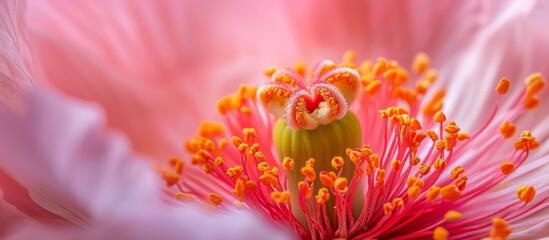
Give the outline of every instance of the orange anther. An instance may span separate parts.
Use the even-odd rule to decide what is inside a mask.
[[[266,160],[264,153],[260,151],[257,151],[254,155],[254,156],[259,164],[260,163],[267,161]]]
[[[440,189],[440,195],[445,199],[450,200],[458,198],[461,194],[461,192],[459,192],[457,187],[454,185],[448,185]]]
[[[536,192],[533,186],[531,186],[521,185],[518,189],[517,187],[516,193],[520,200],[525,202],[524,203],[526,204],[532,201],[535,196]]]
[[[515,134],[516,128],[517,127],[513,124],[507,121],[504,121],[500,126],[499,128],[500,132],[504,137],[505,138],[509,138],[511,137]]]
[[[436,113],[434,117],[434,122],[441,123],[445,121],[446,121],[447,118],[446,117],[444,113],[440,111]]]
[[[462,176],[458,178],[456,182],[456,187],[461,191],[463,191],[465,189],[467,182],[468,178],[466,176]]]
[[[421,189],[417,186],[413,186],[408,189],[407,194],[412,200],[416,200],[419,196],[421,193]]]
[[[434,169],[439,170],[444,170],[447,165],[446,161],[444,159],[438,158],[437,158],[434,163],[433,165]]]
[[[339,177],[335,180],[334,184],[334,188],[339,191],[339,192],[344,193],[348,191],[348,182],[346,178],[342,177]]]
[[[301,173],[309,179],[310,181],[314,181],[316,178],[316,174],[313,168],[311,167],[302,167],[301,169]]]
[[[542,74],[538,72],[529,75],[525,80],[526,85],[528,86],[526,91],[526,95],[528,96],[532,96],[536,94],[543,89],[545,85],[545,81],[543,78]]]
[[[221,205],[223,200],[221,196],[221,195],[214,193],[210,193],[209,195],[209,199],[213,204],[217,206]]]
[[[224,161],[222,157],[216,157],[214,161],[214,163],[216,166],[220,166],[223,165]]]
[[[237,179],[235,184],[233,192],[235,195],[236,196],[241,199],[242,198],[244,197],[246,187],[244,181],[241,179]]]
[[[418,170],[421,175],[427,175],[430,171],[430,166],[431,168],[430,164],[427,164],[419,166],[419,169]]]
[[[377,154],[373,154],[369,156],[370,161],[372,165],[372,167],[377,168],[379,167],[379,155]]]
[[[421,159],[416,155],[410,158],[410,164],[414,166],[418,165],[420,163]]]
[[[397,159],[394,159],[391,164],[392,169],[393,171],[397,171],[400,170],[400,169],[402,165],[402,161]]]
[[[426,197],[431,203],[435,201],[438,196],[439,196],[441,188],[437,186],[433,186],[429,188],[426,194]]]
[[[321,172],[319,176],[319,178],[321,182],[324,186],[330,187],[334,185],[335,178],[332,178],[329,174],[325,172]]]
[[[232,142],[234,146],[238,148],[241,144],[243,144],[242,138],[241,140],[239,137],[233,136],[231,139]]]
[[[380,169],[377,172],[376,177],[376,181],[378,182],[382,182],[384,181],[385,171],[386,170]]]
[[[412,66],[412,70],[416,73],[422,74],[423,73],[429,68],[430,63],[430,59],[428,55],[422,52],[420,52],[415,55]]]
[[[314,158],[310,158],[306,161],[305,166],[308,167],[314,168],[315,160]]]
[[[366,87],[366,91],[369,96],[374,96],[380,88],[382,84],[382,82],[378,80],[374,80],[370,82],[369,82]]]
[[[299,183],[298,181],[298,186],[299,192],[305,194],[306,199],[307,198],[310,198],[312,193],[312,190],[310,186],[306,182],[302,181],[300,181]]]
[[[273,199],[276,203],[289,204],[291,199],[291,196],[289,192],[287,191],[279,192],[281,191],[276,191],[271,193],[271,199]]]
[[[461,219],[463,216],[460,212],[453,210],[451,210],[447,212],[446,213],[444,216],[445,221],[452,221]]]
[[[255,190],[257,186],[257,183],[256,182],[252,180],[247,180],[245,184],[246,188],[247,189],[251,191]]]
[[[502,95],[506,94],[509,88],[510,84],[510,80],[506,78],[502,78],[499,82],[495,90],[499,93],[498,94]]]
[[[464,172],[464,168],[460,166],[457,166],[453,168],[451,172],[452,177],[454,180],[458,178],[460,174]]]
[[[315,198],[318,204],[323,204],[327,202],[330,198],[330,196],[329,192],[327,188],[320,188],[318,191],[317,196],[316,194]]]
[[[390,202],[385,203],[383,206],[385,216],[386,215],[387,215],[391,214],[394,208],[393,204]]]
[[[276,186],[278,183],[278,182],[277,178],[273,175],[269,173],[265,173],[259,177],[259,181],[266,185]]]
[[[240,175],[243,171],[243,167],[239,165],[236,166],[228,169],[227,168],[226,174],[230,177],[234,179],[239,177]]]
[[[432,141],[436,142],[438,139],[438,135],[434,132],[436,131],[431,130],[427,130],[425,133],[428,137],[432,139]]]
[[[215,122],[206,121],[202,121],[199,126],[198,129],[198,135],[205,138],[212,138],[212,137],[221,135],[225,132],[223,125],[219,123]]]
[[[449,234],[448,230],[441,226],[439,226],[435,228],[433,232],[433,239],[436,240],[444,240],[448,239],[449,235]]]
[[[188,203],[196,201],[194,195],[186,193],[181,192],[177,192],[175,195],[176,200],[183,202]]]
[[[292,171],[295,165],[295,163],[293,159],[288,157],[285,157],[283,160],[283,161],[282,165],[284,170],[288,171]]]
[[[505,239],[510,235],[512,231],[508,226],[507,222],[504,220],[500,218],[494,218],[492,222],[493,226],[492,230],[490,232],[490,237],[494,239]]]
[[[524,107],[529,110],[534,109],[538,107],[540,103],[540,99],[538,97],[534,96],[526,96],[524,103]]]
[[[506,161],[507,162],[502,163],[500,167],[501,170],[504,175],[508,175],[513,172],[514,172],[515,168],[514,164],[510,162]]]
[[[332,167],[337,170],[338,169],[344,165],[344,163],[345,163],[343,158],[339,156],[335,156],[332,160],[331,163]]]
[[[452,134],[457,134],[460,130],[460,128],[454,123],[456,122],[451,121],[444,129],[447,133]]]
[[[437,150],[442,151],[445,149],[446,149],[446,142],[444,141],[440,140],[438,141],[437,141],[435,146]]]
[[[465,140],[470,138],[469,134],[465,132],[459,132],[458,135],[457,139],[460,141]]]

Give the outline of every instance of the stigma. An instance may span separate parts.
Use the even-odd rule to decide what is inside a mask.
[[[225,123],[202,122],[197,136],[186,143],[185,148],[191,155],[190,163],[204,173],[198,177],[184,172],[182,159],[172,157],[166,166],[159,166],[159,171],[175,199],[185,203],[201,201],[221,211],[234,207],[260,212],[280,226],[289,227],[304,239],[328,239],[339,238],[358,239],[389,238],[399,239],[431,237],[435,239],[496,237],[505,238],[510,235],[513,222],[549,205],[547,198],[537,199],[534,185],[509,185],[505,180],[520,170],[532,151],[542,145],[531,130],[517,131],[516,119],[540,106],[538,95],[546,84],[540,72],[528,75],[522,86],[515,86],[515,81],[503,77],[494,81],[494,105],[478,129],[466,129],[444,108],[445,96],[454,89],[435,88],[438,75],[431,65],[429,56],[422,52],[415,56],[409,70],[395,61],[384,58],[356,62],[356,54],[348,51],[340,64],[325,59],[309,70],[303,63],[293,68],[269,68],[266,83],[258,87],[242,86],[236,93],[220,99],[218,109]],[[502,106],[501,101],[516,103]]]

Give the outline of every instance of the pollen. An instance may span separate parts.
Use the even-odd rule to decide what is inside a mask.
[[[279,192],[281,191],[276,191],[271,193],[271,197],[275,202],[285,204],[289,204],[291,199],[291,196],[289,192],[287,191]]]
[[[190,203],[196,201],[194,195],[188,193],[178,192],[175,195],[176,200],[187,203]]]
[[[335,181],[334,184],[334,188],[339,191],[339,192],[344,193],[348,191],[348,180],[346,178],[342,177],[338,177]]]
[[[516,193],[520,200],[527,204],[533,200],[535,196],[536,192],[533,186],[531,186],[521,185],[518,189],[517,187]]]
[[[343,158],[339,156],[337,156],[333,158],[331,162],[332,167],[337,170],[338,169],[344,165],[344,163],[345,163]]]
[[[512,137],[515,133],[516,129],[516,126],[513,124],[507,121],[505,121],[500,125],[499,130],[500,132],[504,138],[508,138]]]
[[[420,52],[415,55],[412,66],[412,70],[416,73],[424,73],[429,67],[430,63],[430,59],[428,55],[422,52]]]
[[[492,222],[493,226],[491,231],[490,232],[490,237],[496,239],[505,239],[510,235],[512,231],[508,226],[507,222],[504,219],[500,218],[494,218]]]
[[[426,196],[429,201],[429,202],[433,203],[439,195],[440,193],[441,188],[437,186],[433,186],[429,188],[426,194]]]
[[[502,78],[495,89],[498,94],[502,95],[506,94],[509,88],[510,84],[510,80],[506,78]]]
[[[214,193],[210,193],[209,196],[210,201],[215,205],[218,206],[222,204],[223,200],[221,196],[221,195]]]
[[[206,138],[210,138],[224,134],[225,131],[223,125],[219,123],[215,122],[205,121],[203,121],[199,123],[198,132],[199,136]]]
[[[383,206],[385,216],[386,215],[387,215],[391,214],[394,209],[394,207],[392,203],[390,202],[385,203]]]
[[[443,227],[439,226],[435,228],[433,232],[433,239],[436,240],[444,240],[448,239],[449,235],[449,234],[448,230]]]
[[[464,172],[464,168],[460,166],[457,166],[453,168],[451,172],[452,177],[455,181],[459,176],[459,175],[463,173]]]
[[[510,162],[507,161],[507,162],[502,163],[500,167],[501,170],[504,175],[508,175],[514,172],[515,168],[514,164]]]
[[[443,98],[445,97],[446,91],[442,89],[435,93],[429,102],[427,102],[422,111],[422,113],[426,116],[433,116],[438,112],[442,110],[443,104]]]
[[[395,159],[391,162],[391,166],[393,171],[397,171],[401,169],[402,163],[402,161],[397,159]]]
[[[461,219],[463,216],[460,212],[453,210],[451,210],[447,212],[446,213],[444,216],[445,221],[453,221]]]
[[[461,197],[461,192],[457,191],[459,190],[457,186],[456,188],[456,185],[448,185],[440,189],[440,195],[445,199],[450,200],[458,198],[460,195]]]
[[[329,174],[325,172],[321,172],[319,176],[319,178],[321,182],[324,186],[330,187],[334,185],[334,182],[336,178],[335,173],[331,172]]]
[[[446,117],[444,113],[440,111],[436,113],[434,118],[434,122],[441,123],[445,121],[446,121]]]
[[[419,196],[421,194],[421,190],[420,187],[416,186],[413,186],[408,189],[407,194],[412,200],[416,200]]]
[[[316,200],[318,204],[323,204],[327,202],[330,198],[330,196],[329,192],[327,188],[320,188],[318,191],[317,195],[315,196],[315,200]]]
[[[447,164],[445,160],[440,158],[437,158],[434,163],[433,167],[437,170],[441,170],[441,171],[445,169]]]
[[[312,190],[310,186],[306,182],[302,181],[298,182],[298,187],[299,191],[305,195],[305,198],[310,198],[312,194]]]
[[[235,195],[241,199],[244,197],[246,187],[244,181],[241,179],[237,179],[235,185],[233,192]]]
[[[288,157],[285,157],[283,160],[283,161],[282,165],[284,170],[288,171],[292,171],[294,169],[295,163],[293,159]]]
[[[310,181],[314,181],[316,178],[316,174],[313,168],[311,167],[302,167],[301,169],[301,173],[309,179]]]

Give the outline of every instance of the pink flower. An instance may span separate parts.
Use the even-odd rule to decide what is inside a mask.
[[[429,89],[446,89],[443,113],[459,125],[444,121],[442,126],[469,131],[472,139],[457,144],[454,154],[444,153],[432,161],[442,175],[433,178],[434,170],[424,165],[430,161],[425,141],[418,150],[425,174],[430,180],[410,185],[404,196],[395,193],[412,172],[398,177],[383,164],[403,170],[411,163],[407,159],[389,158],[392,145],[369,134],[393,129],[375,114],[387,107],[408,102],[408,115],[417,120],[425,131],[436,126],[429,117],[440,110],[441,94],[432,90],[413,102],[413,93],[399,92],[398,101],[386,96],[372,99],[362,91],[354,102],[327,85],[317,89],[328,89],[339,105],[347,105],[356,115],[363,130],[359,145],[368,144],[379,157],[386,174],[386,184],[401,200],[381,201],[371,208],[377,214],[360,226],[382,226],[370,232],[349,228],[331,235],[330,231],[318,231],[315,236],[393,236],[415,232],[418,236],[431,235],[445,210],[454,207],[464,215],[463,223],[478,213],[504,208],[503,203],[515,204],[511,216],[497,212],[502,218],[518,216],[507,222],[517,237],[530,235],[529,229],[544,226],[545,222],[535,225],[538,216],[528,214],[547,207],[547,184],[534,185],[547,165],[547,128],[540,123],[547,117],[546,92],[528,94],[516,83],[537,70],[546,76],[548,64],[544,45],[549,37],[544,29],[546,4],[542,1],[493,3],[474,2],[460,3],[424,1],[411,4],[398,1],[331,3],[308,1],[297,4],[291,1],[270,5],[255,1],[244,4],[164,1],[159,3],[150,1],[91,2],[42,1],[29,4],[29,43],[34,55],[34,68],[30,64],[30,54],[25,45],[25,31],[13,25],[13,19],[24,19],[19,12],[2,15],[8,28],[6,42],[18,49],[3,54],[7,68],[2,68],[4,91],[0,96],[4,104],[16,108],[21,101],[16,97],[22,86],[34,81],[38,86],[48,86],[69,95],[98,102],[105,108],[108,126],[126,133],[138,152],[160,159],[181,153],[180,139],[190,137],[194,127],[202,118],[214,118],[214,101],[240,83],[258,81],[261,70],[272,64],[284,65],[303,58],[309,62],[334,58],[347,49],[355,49],[359,56],[373,59],[384,56],[398,60],[401,66],[408,66],[415,53],[422,51],[429,53],[438,72],[438,79]],[[284,155],[274,153],[273,147],[290,147],[270,138],[275,118],[253,99],[254,93],[245,91],[224,112],[226,136],[242,136],[244,128],[253,127],[269,166],[243,166],[242,170],[268,181],[288,184],[270,192],[266,190],[261,198],[247,201],[247,207],[266,213],[281,225],[293,227],[299,232],[312,219],[293,211],[303,227],[283,210],[284,214],[264,210],[263,204],[276,204],[281,210],[306,190],[291,193],[297,184],[283,178]],[[166,180],[198,198],[224,202],[219,207],[231,209],[231,200],[246,200],[249,195],[241,186],[250,187],[233,158],[241,156],[230,143],[226,151],[208,155],[225,157],[222,167],[215,167],[215,161],[199,162],[205,170],[215,172],[216,180],[200,174],[196,168],[185,168],[181,182],[178,160],[171,160],[176,174],[168,168],[161,171]],[[517,170],[504,180],[504,185],[493,186],[503,180],[497,177],[483,184],[477,181],[483,174],[480,170],[501,168],[498,176],[512,169],[511,164],[501,165],[511,148],[493,149],[503,141],[496,128],[501,124],[501,120],[508,120],[520,129],[530,129],[541,146],[535,152],[523,148],[508,160]],[[457,164],[462,164],[466,175],[456,174],[461,181],[443,192],[475,200],[453,200],[420,219],[429,226],[418,230],[401,222],[395,215],[410,216],[418,212],[402,210],[414,206],[427,212],[434,206],[420,204],[430,183],[442,183]],[[320,109],[304,126],[327,125],[335,119],[345,121],[344,109],[333,110],[338,114],[327,117],[322,111],[335,109],[312,94],[310,104],[296,112],[305,114]],[[348,169],[350,159],[343,159],[346,173],[333,179],[337,191],[324,191],[318,196],[321,201],[328,196],[352,199],[350,192],[360,183]],[[477,233],[465,227],[459,235],[460,221],[440,224],[452,236],[489,236],[491,216],[481,216],[472,228],[479,228]],[[497,108],[495,118],[490,118],[491,110],[499,100],[489,94],[502,76],[512,80],[512,87]],[[309,187],[313,177],[321,178],[322,170],[330,177],[328,162],[316,160],[314,168],[311,160],[303,172],[307,178],[301,187]],[[522,183],[535,186],[536,194],[533,202],[528,201],[534,188],[519,188],[518,198],[505,184],[516,187]],[[290,87],[288,93],[295,101],[279,100],[282,105],[294,106],[300,98]],[[301,127],[294,111],[283,110],[284,119],[294,115],[295,122],[288,122],[291,128]],[[540,98],[536,112],[528,112],[518,106],[526,101],[531,108]],[[245,113],[262,113],[262,119],[246,120]],[[386,74],[379,84],[380,92],[389,89]],[[303,177],[298,171],[305,162],[295,159],[295,176]],[[390,231],[381,225],[392,221],[399,226]],[[371,79],[362,88],[375,88],[378,79]],[[494,225],[505,233],[506,225],[498,219]],[[379,169],[372,165],[372,177],[380,178]],[[536,144],[526,131],[521,139]],[[475,163],[470,158],[481,155],[485,162]],[[245,107],[242,112],[234,111],[231,106]],[[190,195],[176,193],[181,200],[187,199]],[[426,105],[431,106],[426,114],[419,111]],[[504,132],[512,132],[513,125],[506,125]],[[437,236],[444,236],[445,230],[438,228]],[[483,152],[484,142],[493,144]],[[517,201],[529,202],[521,209]],[[279,176],[273,172],[273,166],[278,166]],[[296,154],[313,154],[299,149]],[[361,76],[370,72],[359,68]],[[365,187],[365,194],[371,192],[372,187]],[[201,133],[216,133],[214,128]],[[205,178],[213,185],[204,186]],[[481,207],[480,202],[493,204]],[[243,138],[246,143],[255,140]]]

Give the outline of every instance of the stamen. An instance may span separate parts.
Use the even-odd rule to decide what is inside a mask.
[[[501,164],[500,168],[502,172],[504,175],[508,175],[514,172],[515,168],[514,164],[511,162],[505,162]]]
[[[414,58],[412,68],[415,73],[424,73],[429,67],[430,63],[430,59],[428,55],[422,52],[421,52],[417,54],[416,54]]]
[[[448,239],[449,235],[448,229],[447,231],[444,227],[439,226],[438,228],[437,226],[433,232],[433,239],[436,240],[444,240]]]
[[[527,204],[529,203],[534,199],[536,192],[533,186],[531,186],[521,185],[518,189],[517,187],[516,193],[520,200]]]
[[[448,185],[440,189],[440,195],[445,199],[450,200],[455,199],[461,196],[461,193],[456,185]]]
[[[502,78],[498,84],[496,88],[496,93],[497,91],[499,95],[503,95],[506,94],[509,88],[510,84],[510,80],[506,78]]]
[[[196,201],[194,195],[186,193],[181,192],[177,192],[175,195],[175,198],[179,201],[187,203],[190,203]]]
[[[209,198],[212,203],[217,206],[221,205],[223,201],[222,197],[221,196],[221,195],[214,193],[210,193]]]
[[[463,216],[460,212],[453,210],[451,210],[447,212],[446,213],[444,216],[445,221],[453,221],[461,219]]]
[[[490,233],[490,237],[496,239],[505,239],[510,235],[512,231],[508,226],[507,222],[504,220],[500,218],[496,218],[492,220],[493,227]]]

